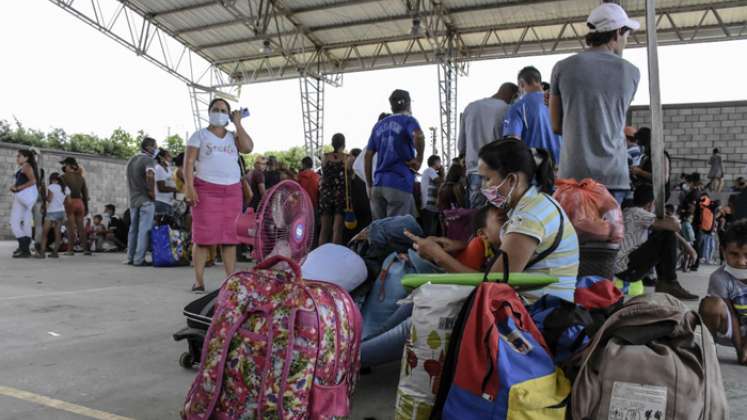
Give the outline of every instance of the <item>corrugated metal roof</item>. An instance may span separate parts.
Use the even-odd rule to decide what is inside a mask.
[[[245,83],[295,77],[306,70],[327,74],[430,63],[442,56],[451,36],[457,58],[469,60],[576,51],[583,48],[582,37],[586,34],[585,17],[601,0],[421,0],[421,10],[407,9],[418,0],[277,0],[270,2],[270,15],[258,10],[261,0],[128,0],[131,4],[147,18],[230,75],[233,81]],[[658,0],[660,43],[665,44],[747,38],[747,1]],[[622,0],[621,5],[644,25],[644,0]],[[419,36],[410,35],[415,18],[420,20],[423,31]],[[641,32],[631,39],[632,46],[644,46],[645,36]],[[271,42],[271,52],[263,49],[264,41]]]

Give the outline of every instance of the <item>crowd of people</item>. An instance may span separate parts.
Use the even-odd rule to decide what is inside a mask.
[[[316,211],[318,226],[316,245],[345,243],[373,220],[412,215],[418,218],[425,236],[408,234],[420,256],[451,272],[481,271],[494,250],[502,250],[509,259],[492,261],[487,269],[538,272],[558,277],[561,281],[539,291],[573,301],[581,243],[564,210],[551,197],[555,179],[591,179],[603,185],[622,207],[625,234],[615,264],[615,275],[624,282],[649,281],[658,290],[686,300],[698,299],[678,283],[677,270],[697,270],[699,265],[715,263],[718,256],[724,265],[711,281],[713,293],[726,299],[727,308],[739,308],[742,286],[724,290],[713,283],[745,273],[744,236],[735,238],[735,231],[743,233],[739,204],[746,192],[744,177],[736,181],[734,194],[725,205],[709,195],[723,191],[724,165],[718,149],[713,149],[706,186],[698,173],[683,175],[681,183],[673,188],[668,153],[664,162],[667,200],[672,203],[663,218],[655,216],[651,129],[626,127],[626,114],[639,85],[640,70],[622,57],[630,33],[640,27],[618,4],[606,3],[595,9],[588,18],[587,50],[557,62],[547,83],[538,69],[530,66],[520,70],[515,81],[503,83],[494,95],[470,103],[462,114],[458,139],[459,157],[446,163],[437,155],[425,157],[425,136],[413,112],[411,94],[399,88],[389,95],[390,111],[380,115],[364,148],[347,151],[345,135],[338,133],[331,136],[332,151],[321,156],[318,169],[312,156],[304,158],[297,174],[272,156],[256,158],[253,169],[246,171],[241,154],[252,152],[255,144],[242,125],[241,114],[219,97],[209,104],[209,126],[194,133],[187,142],[185,154],[173,157],[148,136],[142,141],[141,152],[128,161],[129,215],[126,239],[113,207],[87,221],[89,196],[84,172],[73,158],[62,160],[62,173],[52,173],[44,187],[32,151],[20,150],[17,159],[19,167],[11,190],[15,196],[10,222],[20,245],[14,257],[31,257],[33,206],[41,201],[46,213],[37,256],[55,256],[62,247],[72,254],[78,245],[86,255],[110,242],[117,248],[127,247],[127,264],[145,266],[152,224],[163,217],[177,217],[191,234],[195,280],[192,291],[205,291],[204,268],[214,257],[218,247],[227,274],[234,272],[237,256],[236,216],[249,207],[256,208],[270,189],[283,179],[295,179],[307,191]],[[456,209],[474,209],[474,243],[445,238],[443,213]],[[739,331],[740,323],[731,328],[730,314],[721,303],[709,300],[703,304],[718,328]],[[345,227],[348,218],[357,220],[355,230]],[[61,239],[61,228],[66,219],[66,239]]]
[[[92,255],[93,250],[101,252],[123,250],[127,245],[127,222],[116,216],[116,206],[107,203],[102,214],[91,214],[89,207],[89,194],[84,170],[73,157],[68,157],[59,162],[61,166],[60,172],[52,172],[47,178],[37,162],[38,156],[37,152],[29,149],[20,149],[16,157],[16,162],[19,167],[10,190],[14,195],[10,219],[11,230],[18,242],[18,247],[13,253],[13,258],[45,257],[59,258],[59,251],[71,256],[80,251],[85,255]]]

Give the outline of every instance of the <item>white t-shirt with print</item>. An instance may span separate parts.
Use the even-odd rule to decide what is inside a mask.
[[[647,241],[649,236],[649,230],[656,220],[656,215],[640,207],[630,207],[623,211],[624,226],[625,230],[623,242],[615,266],[615,273],[620,273],[626,271],[629,261],[629,255]]]
[[[436,213],[438,210],[436,202],[437,196],[437,189],[438,187],[435,182],[438,177],[438,172],[429,166],[423,173],[421,177],[421,195],[423,208]]]
[[[60,185],[53,182],[47,189],[52,193],[52,200],[48,203],[47,210],[48,213],[59,212],[64,212],[64,202],[65,196]]]
[[[157,184],[160,181],[164,181],[166,186],[169,187],[175,188],[176,185],[172,177],[172,173],[170,169],[167,169],[158,163],[155,168],[155,180]],[[156,189],[155,200],[161,202],[171,205],[173,200],[174,192],[160,192],[156,184]]]
[[[224,185],[232,185],[240,182],[241,175],[238,160],[238,150],[235,143],[235,137],[232,132],[228,132],[223,139],[219,138],[212,133],[206,127],[194,133],[187,142],[187,146],[200,149],[195,166],[196,170],[195,176],[201,180],[215,184]]]

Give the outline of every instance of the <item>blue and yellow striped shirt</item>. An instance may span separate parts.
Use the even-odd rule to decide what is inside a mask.
[[[539,192],[533,185],[523,196],[517,205],[508,214],[508,220],[503,226],[501,232],[502,239],[507,233],[518,233],[537,239],[539,243],[535,252],[535,256],[543,252],[553,244],[560,226],[559,208],[562,213],[562,208],[551,203],[552,198]],[[538,290],[521,293],[526,297],[532,300],[539,299],[542,295],[549,294],[573,302],[579,266],[579,244],[575,230],[568,216],[563,212],[564,226],[562,238],[558,247],[554,252],[524,271],[545,274],[559,277],[559,282]]]

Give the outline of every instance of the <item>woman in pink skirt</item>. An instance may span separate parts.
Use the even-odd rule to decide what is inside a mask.
[[[192,241],[195,245],[193,258],[196,280],[191,291],[200,293],[205,291],[204,272],[210,246],[221,246],[224,267],[227,275],[234,272],[236,260],[236,246],[239,242],[236,233],[235,220],[242,210],[242,201],[241,172],[238,161],[240,153],[251,153],[253,149],[253,141],[241,125],[241,116],[239,111],[231,111],[230,105],[224,99],[216,98],[209,104],[209,126],[194,133],[187,142],[186,160],[184,169],[185,183],[185,197],[192,207]],[[226,130],[229,121],[234,123],[236,133]]]

